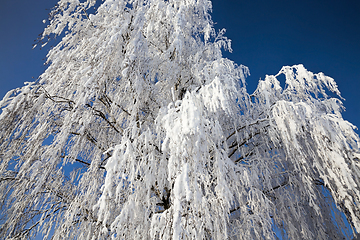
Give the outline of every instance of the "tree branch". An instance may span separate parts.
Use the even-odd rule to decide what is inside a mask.
[[[90,167],[91,163],[86,162],[82,160],[69,156],[67,156],[63,155],[59,157],[64,158],[66,158],[67,157],[72,159],[80,163],[87,165],[87,167]],[[101,170],[102,169],[106,170],[105,167],[104,167],[100,165],[98,166]]]
[[[84,137],[92,143],[99,149],[103,152],[107,151],[106,150],[99,146],[98,147],[97,140],[86,130],[85,129],[84,135],[79,134],[81,133],[74,132],[70,132],[70,134],[71,134]]]
[[[270,120],[266,118],[264,119],[260,119],[255,122],[248,124],[249,125],[242,126],[238,128],[229,135],[226,139],[227,140],[229,140],[232,136],[236,134],[236,132],[238,132],[246,128],[260,123],[261,122]]]
[[[240,143],[239,144],[236,140],[234,141],[233,142],[231,146],[229,146],[229,149],[234,148],[232,152],[228,155],[229,158],[242,146],[244,145],[251,139],[257,135],[260,135],[258,134],[262,133],[261,129],[257,131],[258,132],[253,133],[247,138]],[[264,129],[270,126],[271,125],[268,125],[264,127]]]
[[[113,125],[114,124],[110,122],[102,111],[96,109],[92,106],[90,104],[86,104],[86,106],[92,109],[95,113],[95,115],[99,116],[100,117],[108,123],[110,127],[111,126],[117,133],[120,133],[120,131]],[[124,130],[120,129],[122,133],[122,131]],[[116,125],[116,122],[115,123]]]

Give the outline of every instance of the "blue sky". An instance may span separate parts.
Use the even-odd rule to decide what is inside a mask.
[[[327,0],[303,0],[299,1],[283,0],[253,0],[249,1],[231,0],[213,0],[213,18],[217,29],[226,28],[228,37],[232,40],[233,53],[225,53],[225,56],[238,63],[249,67],[251,75],[248,79],[249,92],[254,90],[259,78],[264,78],[266,74],[276,74],[283,65],[292,65],[302,63],[309,70],[316,73],[320,71],[336,79],[343,97],[347,100],[343,103],[347,109],[344,113],[344,118],[360,127],[360,93],[360,71],[358,71],[360,64],[360,1],[356,0],[339,1]],[[32,51],[32,44],[45,25],[41,21],[46,18],[50,8],[54,6],[57,0],[0,0],[0,98],[2,98],[9,89],[22,86],[24,81],[31,81],[39,76],[45,69],[43,64],[46,53],[46,49],[41,50],[37,48]]]

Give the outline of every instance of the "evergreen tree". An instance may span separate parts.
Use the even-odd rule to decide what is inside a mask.
[[[360,165],[359,136],[353,131],[355,127],[341,117],[342,102],[335,81],[321,73],[315,75],[300,65],[285,67],[276,75],[270,75],[260,81],[254,93],[247,93],[245,81],[249,69],[222,57],[222,49],[231,50],[230,41],[224,35],[225,30],[215,31],[211,17],[211,2],[207,0],[103,0],[60,0],[50,15],[50,21],[42,36],[42,40],[52,36],[62,36],[61,41],[48,52],[47,59],[48,67],[36,82],[27,83],[24,87],[10,91],[0,103],[0,155],[1,239],[26,239],[41,233],[52,239],[190,239],[277,239],[275,231],[290,239],[338,239],[342,236],[349,238],[360,230]],[[281,75],[285,75],[286,83],[282,88],[277,78]],[[89,14],[94,6],[98,6],[95,13]]]

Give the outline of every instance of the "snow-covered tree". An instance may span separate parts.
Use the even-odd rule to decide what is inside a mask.
[[[349,239],[360,230],[360,139],[354,131],[355,126],[343,119],[341,97],[334,80],[321,73],[314,74],[300,65],[282,68],[278,74],[265,76],[253,93],[247,93],[245,81],[249,69],[222,57],[222,49],[231,50],[230,41],[224,35],[224,30],[216,31],[210,16],[211,2],[206,0],[61,0],[50,14],[49,23],[42,36],[42,40],[55,36],[62,37],[61,41],[48,52],[47,59],[48,68],[36,82],[28,82],[24,87],[8,92],[0,104],[0,155],[1,239],[25,239],[40,234],[53,239],[275,239],[279,236],[290,239]],[[285,86],[280,85],[278,78],[285,75]]]

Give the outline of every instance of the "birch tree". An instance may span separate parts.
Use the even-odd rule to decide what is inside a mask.
[[[247,92],[245,79],[249,72],[247,68],[222,57],[222,50],[231,50],[230,40],[224,36],[225,30],[215,30],[211,17],[211,2],[207,0],[60,0],[50,15],[49,22],[42,35],[43,44],[55,36],[62,39],[47,54],[47,68],[37,81],[26,83],[24,87],[9,91],[0,103],[0,165],[1,239],[29,239],[41,234],[49,239],[275,239],[282,235],[283,239],[334,239],[351,238],[360,231],[360,164],[359,137],[354,131],[355,126],[342,118],[342,98],[334,80],[322,73],[314,74],[301,65],[283,67],[277,75],[266,75],[252,94]],[[284,87],[278,79],[283,76],[286,80]]]

